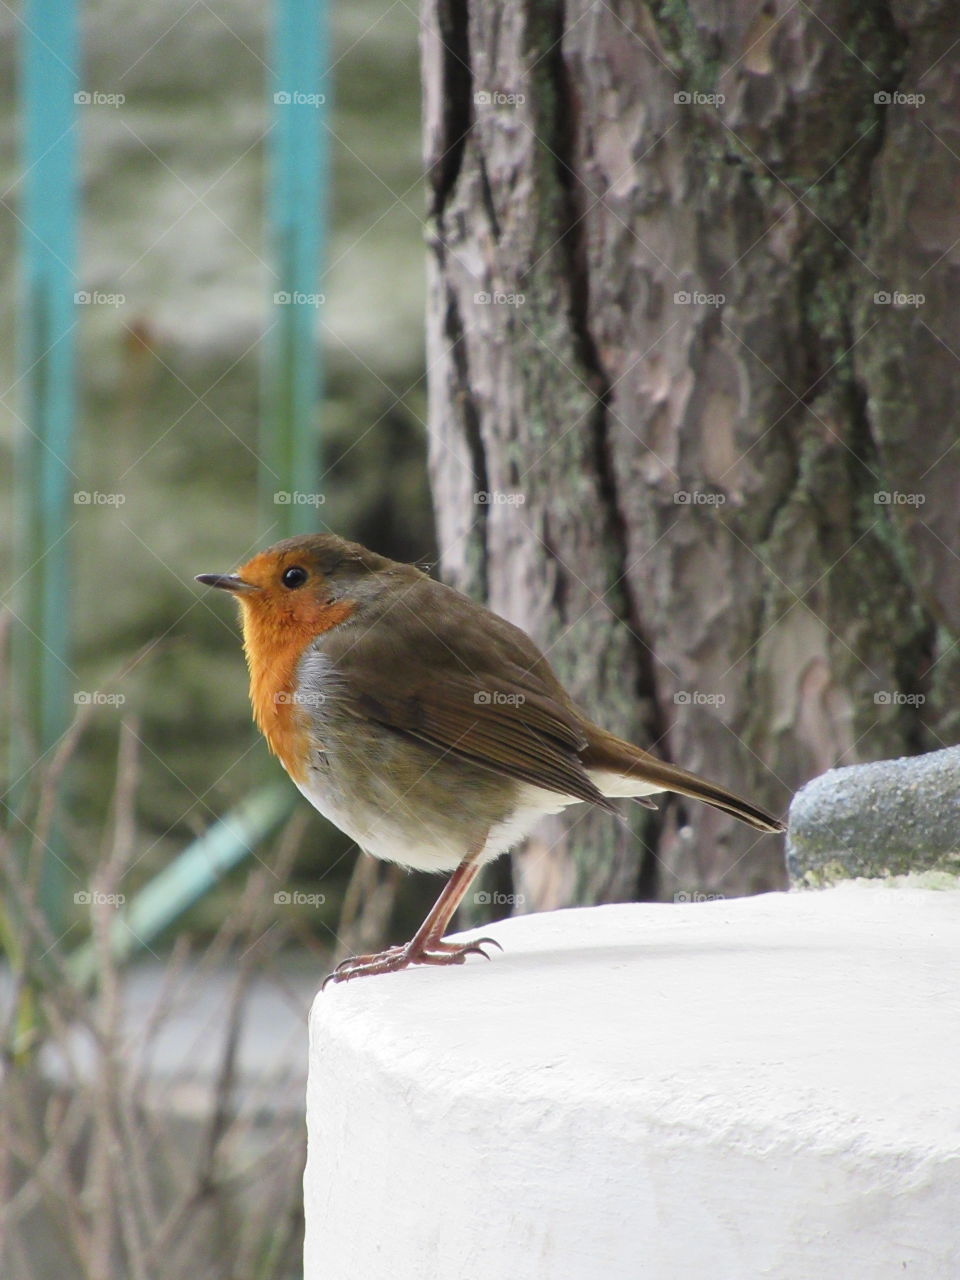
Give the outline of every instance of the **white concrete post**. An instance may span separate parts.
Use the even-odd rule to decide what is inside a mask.
[[[422,969],[327,989],[312,1009],[308,1111],[305,1280],[749,1280],[956,1279],[960,1268],[960,894],[849,883],[828,890],[694,904],[613,906],[516,918],[492,927],[507,953],[450,970]]]

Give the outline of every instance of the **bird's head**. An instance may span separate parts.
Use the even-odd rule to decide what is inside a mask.
[[[365,548],[331,534],[302,535],[282,541],[252,557],[231,574],[197,574],[197,582],[234,593],[241,607],[245,642],[249,654],[260,646],[287,647],[294,644],[304,645],[317,636],[352,617],[381,592],[392,571],[403,567]]]

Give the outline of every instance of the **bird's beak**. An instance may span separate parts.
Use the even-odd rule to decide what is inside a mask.
[[[259,590],[257,586],[244,580],[237,575],[217,574],[197,574],[195,580],[204,585],[227,590],[239,594]]]

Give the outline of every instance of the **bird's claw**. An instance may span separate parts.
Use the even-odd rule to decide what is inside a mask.
[[[324,980],[321,991],[329,984],[349,981],[359,977],[399,971],[417,964],[437,965],[464,964],[468,955],[480,955],[489,960],[490,956],[483,949],[483,945],[492,945],[503,951],[502,946],[494,938],[484,937],[464,943],[445,942],[440,939],[430,940],[416,948],[411,944],[391,947],[381,952],[350,957],[340,962]]]

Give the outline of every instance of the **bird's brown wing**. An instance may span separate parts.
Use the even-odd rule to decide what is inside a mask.
[[[423,577],[350,622],[322,636],[317,644],[333,663],[345,691],[344,706],[349,711],[501,775],[613,810],[613,806],[592,782],[578,755],[587,745],[580,716],[532,640],[509,623],[440,584]]]
[[[344,623],[325,634],[316,642],[332,660],[348,692],[346,706],[355,713],[500,774],[614,810],[614,806],[598,789],[587,771],[611,772],[701,800],[765,832],[783,831],[782,821],[724,788],[667,763],[593,725],[573,703],[537,646],[523,631],[464,596],[403,565],[392,568],[393,584]],[[645,796],[636,801],[655,807]]]

